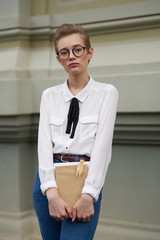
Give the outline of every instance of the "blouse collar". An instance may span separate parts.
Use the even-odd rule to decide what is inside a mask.
[[[73,98],[75,97],[76,98],[81,102],[83,102],[86,98],[88,95],[94,80],[93,79],[91,76],[86,86],[75,96],[71,93],[68,87],[67,80],[65,82],[63,86],[63,90],[65,101],[65,102],[69,101]]]

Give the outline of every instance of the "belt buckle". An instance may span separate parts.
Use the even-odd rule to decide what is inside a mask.
[[[64,160],[63,161],[63,156],[67,155],[66,154],[62,154],[60,158],[61,161],[65,163],[69,162]]]

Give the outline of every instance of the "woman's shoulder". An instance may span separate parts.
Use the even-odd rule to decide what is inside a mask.
[[[116,87],[112,84],[108,83],[100,82],[94,80],[93,83],[92,88],[96,91],[104,91],[102,92],[116,91],[117,93],[117,91]]]
[[[50,95],[52,93],[59,93],[63,91],[63,85],[65,84],[58,84],[60,85],[56,85],[48,88],[43,91],[42,94],[43,96]]]

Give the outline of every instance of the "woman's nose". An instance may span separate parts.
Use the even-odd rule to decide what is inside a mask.
[[[70,51],[69,59],[72,58],[70,59],[75,58],[75,56],[72,51],[72,48]]]

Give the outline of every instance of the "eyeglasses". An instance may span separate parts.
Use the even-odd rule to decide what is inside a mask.
[[[72,53],[73,53],[75,57],[81,57],[83,55],[86,48],[86,47],[81,46],[77,46],[72,49]],[[70,50],[66,49],[63,49],[61,50],[57,53],[58,57],[62,60],[67,60],[69,58],[70,54]]]

